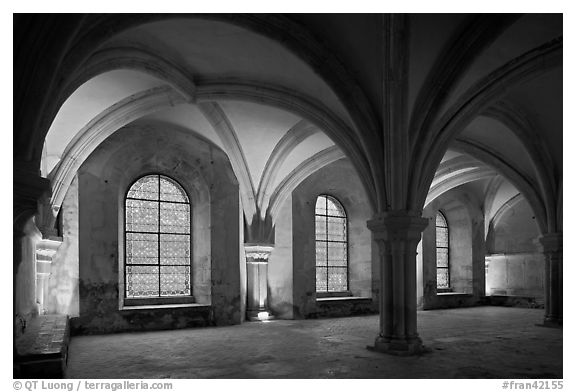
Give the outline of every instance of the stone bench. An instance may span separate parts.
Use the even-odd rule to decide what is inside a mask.
[[[46,315],[33,318],[28,324],[23,334],[16,339],[15,368],[15,378],[64,378],[67,362],[69,338],[69,327],[68,316],[62,315]]]

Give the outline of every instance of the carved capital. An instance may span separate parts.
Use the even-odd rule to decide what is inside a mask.
[[[403,210],[397,211],[388,211],[377,215],[371,220],[367,222],[367,227],[372,231],[375,241],[393,242],[400,241],[419,241],[422,233],[429,223],[428,219],[411,214]]]
[[[40,239],[36,245],[36,259],[39,264],[37,268],[38,273],[49,273],[49,266],[52,262],[54,256],[61,245],[62,241],[57,240],[45,239]],[[45,266],[41,267],[40,264],[45,264]]]
[[[244,245],[247,261],[247,263],[254,264],[267,264],[269,256],[274,248],[272,245],[266,244],[246,244]]]
[[[15,162],[14,172],[13,191],[14,203],[13,201],[14,223],[14,230],[21,231],[29,218],[36,214],[38,207],[38,202],[42,197],[50,194],[50,181],[45,178],[41,177],[31,170],[23,169],[16,166],[20,162]]]

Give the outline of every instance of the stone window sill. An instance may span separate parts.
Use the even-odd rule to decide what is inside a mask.
[[[370,297],[364,297],[350,296],[346,296],[344,297],[329,297],[317,298],[316,301],[319,302],[329,302],[333,301],[335,302],[348,301],[369,300],[371,301],[373,299]]]
[[[460,292],[444,292],[440,293],[437,293],[438,296],[472,296],[472,294]]]
[[[169,305],[192,304],[196,303],[193,296],[175,296],[171,297],[155,297],[133,298],[125,298],[123,302],[123,307],[140,306],[146,306]]]
[[[136,305],[124,306],[120,309],[121,311],[138,310],[165,309],[180,308],[209,308],[212,306],[208,304],[187,303],[182,304],[170,304],[148,305]]]
[[[341,291],[337,292],[316,292],[316,298],[340,298],[351,297],[353,296],[352,292],[348,291]]]

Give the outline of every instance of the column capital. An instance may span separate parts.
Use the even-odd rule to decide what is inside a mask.
[[[413,213],[410,213],[404,210],[397,210],[393,211],[388,211],[378,214],[372,219],[367,222],[367,226],[373,233],[375,241],[395,241],[410,240],[415,241],[419,240],[422,232],[428,226],[429,220]]]
[[[539,237],[535,241],[538,246],[539,246],[539,250],[543,253],[551,253],[562,252],[563,248],[563,232],[556,232],[554,233],[546,233]]]
[[[247,263],[254,263],[263,264],[267,263],[270,255],[274,248],[274,246],[270,244],[255,244],[249,243],[245,244],[244,243],[244,247],[247,260]]]
[[[32,170],[15,166],[21,164],[27,166],[19,162],[14,161],[15,165],[13,175],[13,225],[16,231],[22,230],[29,218],[35,215],[38,210],[38,203],[43,195],[49,195],[51,191],[49,180],[40,176]]]

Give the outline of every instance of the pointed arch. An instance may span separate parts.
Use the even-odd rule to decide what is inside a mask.
[[[487,109],[483,114],[500,122],[513,132],[526,150],[535,172],[538,187],[546,208],[547,220],[553,228],[556,224],[557,180],[553,161],[548,151],[544,148],[545,144],[541,136],[544,132],[539,132],[535,126],[528,113],[522,112],[520,108],[516,107],[509,102],[504,101],[500,101]]]
[[[496,212],[492,218],[489,222],[489,227],[493,227],[497,226],[500,221],[503,217],[505,213],[513,208],[521,201],[525,200],[523,193],[518,193],[505,202]],[[488,232],[486,232],[486,236],[488,236]]]
[[[493,102],[501,97],[510,89],[562,64],[562,38],[558,38],[526,53],[514,59],[487,76],[468,89],[425,136],[423,140],[419,140],[411,170],[411,186],[413,190],[410,195],[410,205],[417,210],[424,204],[427,191],[434,176],[432,169],[437,167],[448,146],[453,140],[456,134],[461,131],[485,108]]]
[[[296,91],[281,86],[229,79],[218,79],[214,80],[197,80],[197,100],[200,104],[207,101],[234,100],[241,100],[249,102],[262,103],[292,112],[313,124],[328,135],[350,160],[358,173],[359,177],[365,188],[371,205],[375,209],[378,199],[385,196],[375,184],[377,165],[371,164],[377,161],[371,159],[367,151],[363,150],[358,141],[359,135],[337,116],[321,103]]]
[[[302,120],[295,125],[285,134],[275,146],[266,164],[262,175],[257,193],[257,204],[263,218],[269,204],[270,197],[273,191],[273,186],[279,171],[282,165],[291,152],[302,142],[309,137],[319,132],[318,128],[304,120]]]
[[[300,164],[276,187],[270,198],[270,203],[268,209],[270,215],[275,219],[282,205],[288,196],[300,183],[316,171],[329,164],[338,160],[346,157],[344,153],[336,146],[334,146],[321,151]]]
[[[454,150],[463,152],[468,154],[494,168],[494,170],[501,174],[513,184],[527,199],[535,214],[540,231],[544,233],[547,226],[545,207],[536,186],[506,162],[504,157],[487,147],[475,142],[461,140],[457,140],[451,145]]]
[[[184,103],[185,100],[180,93],[176,92],[169,86],[163,86],[150,89],[126,98],[108,108],[92,120],[73,138],[64,151],[58,164],[49,175],[52,182],[52,191],[51,208],[57,210],[60,206],[71,183],[78,169],[99,144],[123,126],[141,117],[162,109]]]
[[[416,147],[416,141],[420,139],[419,135],[433,124],[444,104],[457,86],[459,82],[475,61],[508,27],[518,20],[520,16],[512,14],[500,15],[489,14],[491,15],[474,15],[467,18],[453,35],[451,40],[447,43],[443,51],[438,57],[432,69],[428,75],[414,105],[412,119],[410,123],[410,135],[413,142],[412,148]]]
[[[83,84],[100,74],[121,69],[138,71],[147,74],[165,82],[184,97],[189,102],[195,102],[196,88],[192,74],[182,67],[166,53],[162,52],[157,54],[147,47],[130,45],[110,47],[98,50],[86,61],[85,66],[79,69],[61,92],[60,96],[66,99]]]
[[[250,223],[256,213],[256,200],[254,187],[245,156],[237,136],[234,128],[221,107],[215,102],[203,102],[198,104],[199,109],[210,123],[222,142],[225,149],[230,159],[231,164],[236,175],[239,183],[241,194],[242,204],[244,211],[246,220]]]

